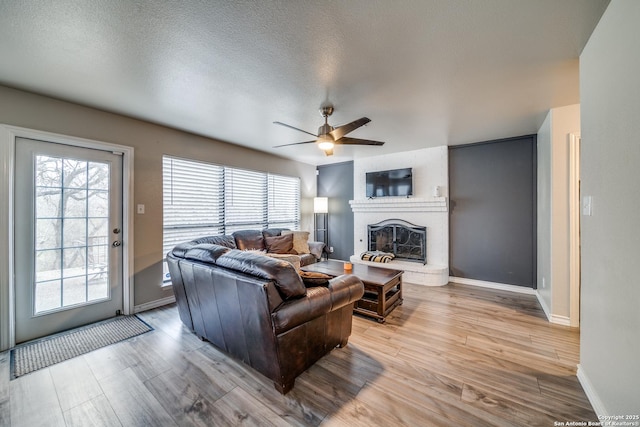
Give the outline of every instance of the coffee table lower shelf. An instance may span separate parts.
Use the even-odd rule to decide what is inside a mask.
[[[373,285],[365,283],[365,293],[363,297],[354,304],[354,313],[374,318],[380,323],[384,323],[390,312],[403,302],[402,293],[402,284],[401,274],[383,285]]]

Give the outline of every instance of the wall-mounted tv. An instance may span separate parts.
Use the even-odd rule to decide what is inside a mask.
[[[413,195],[412,168],[403,168],[405,169],[388,170],[384,171],[370,172],[366,172],[366,198],[397,196],[406,197]]]

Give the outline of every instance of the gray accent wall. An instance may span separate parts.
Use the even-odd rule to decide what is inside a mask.
[[[452,276],[470,279],[535,288],[536,280],[536,135],[525,136],[462,146],[449,147],[450,239],[450,270]]]
[[[354,198],[354,170],[353,161],[335,164],[318,166],[317,187],[317,197],[328,197],[329,209],[329,245],[334,248],[334,252],[328,256],[333,259],[348,260],[354,253],[354,216],[349,201]]]
[[[640,241],[638,185],[640,181],[640,52],[637,45],[640,38],[640,2],[633,0],[612,0],[580,56],[581,130],[581,197],[592,196],[592,215],[581,217],[581,343],[578,375],[598,415],[640,415],[640,397],[637,390],[640,379],[640,287],[639,279]]]

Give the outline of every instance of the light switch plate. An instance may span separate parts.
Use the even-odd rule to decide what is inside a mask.
[[[143,204],[138,204],[137,207],[137,214],[145,214],[145,205]]]
[[[593,207],[592,196],[584,196],[582,200],[582,212],[583,216],[592,216],[593,211]]]

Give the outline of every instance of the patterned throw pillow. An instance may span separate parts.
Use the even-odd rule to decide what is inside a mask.
[[[361,255],[361,259],[367,261],[373,262],[388,263],[396,257],[391,253],[379,252],[363,252]]]
[[[295,250],[297,254],[306,254],[310,253],[308,242],[308,238],[310,233],[307,231],[296,231],[284,230],[281,235],[293,234],[293,250]]]

